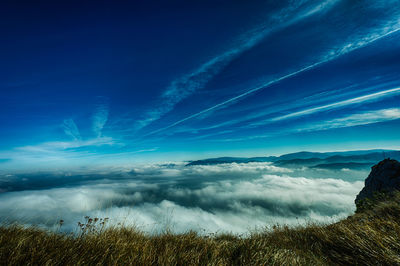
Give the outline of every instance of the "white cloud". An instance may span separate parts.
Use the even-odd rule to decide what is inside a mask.
[[[400,94],[400,88],[392,88],[394,89],[385,90],[370,94],[341,101],[329,104],[311,108],[295,112],[285,115],[273,118],[269,121],[278,121],[312,114],[323,111],[344,107],[351,105],[358,104],[370,101],[375,101],[391,96],[395,95]]]
[[[92,120],[92,129],[95,134],[98,138],[102,136],[102,131],[108,119],[109,111],[108,103],[107,105],[105,102],[101,102],[96,105],[94,115],[93,113]]]
[[[248,163],[229,163],[214,165],[197,165],[185,168],[181,170],[183,174],[199,174],[203,175],[216,174],[221,173],[226,174],[231,173],[229,174],[238,173],[242,174],[245,173],[249,174],[252,173],[261,173],[265,172],[276,173],[288,173],[293,172],[289,169],[275,166],[270,163],[262,162],[252,162]]]
[[[390,108],[388,109],[374,110],[365,112],[347,115],[346,116],[334,119],[310,123],[301,125],[293,128],[289,128],[285,130],[281,130],[278,132],[273,132],[266,134],[234,138],[225,138],[221,140],[217,139],[216,141],[228,142],[237,141],[246,141],[254,139],[259,139],[272,137],[278,135],[285,135],[295,133],[297,132],[327,130],[337,128],[341,128],[357,126],[370,124],[389,121],[397,119],[400,119],[400,108]],[[265,124],[267,122],[259,122],[258,125]],[[365,98],[363,99],[374,100],[370,98]],[[382,95],[382,97],[389,96],[387,95]],[[309,114],[307,111],[305,114]]]
[[[63,122],[62,127],[66,135],[67,135],[71,137],[75,140],[80,140],[81,138],[79,130],[75,123],[73,119],[65,119]]]
[[[296,130],[301,131],[309,131],[324,130],[336,128],[350,127],[369,124],[388,121],[398,119],[400,119],[400,108],[388,108],[390,109],[385,109],[369,111],[348,115],[347,116],[331,120],[324,121],[307,126],[302,127]]]
[[[114,145],[113,139],[110,137],[103,137],[99,138],[85,140],[67,141],[60,141],[46,142],[36,145],[24,146],[15,148],[16,150],[25,151],[51,152],[54,151],[70,149],[77,148],[92,146],[110,145]]]
[[[3,165],[10,169],[32,167],[36,169],[47,167],[81,166],[94,158],[100,159],[103,154],[94,153],[93,149],[102,146],[124,146],[113,138],[102,134],[103,129],[108,120],[109,112],[109,108],[106,97],[97,97],[93,114],[91,118],[92,120],[91,128],[95,136],[83,139],[77,126],[73,119],[65,119],[61,127],[66,135],[72,137],[72,140],[64,141],[49,141],[31,145],[16,147],[6,151],[0,151],[0,156],[7,156],[10,160]],[[142,149],[133,153],[147,152],[154,151],[151,149]]]
[[[9,158],[9,160],[2,165],[4,169],[10,170],[14,170],[18,169],[23,171],[29,168],[34,169],[50,169],[67,166],[70,167],[80,167],[92,160],[102,156],[91,152],[93,148],[104,146],[118,146],[120,144],[110,137],[100,137],[98,138],[84,140],[62,141],[56,141],[40,143],[35,145],[16,147],[10,150],[4,151],[0,151],[0,156]]]
[[[302,173],[310,176],[310,172],[294,173],[287,169],[275,167],[268,163],[230,164],[188,167],[182,164],[147,165],[134,167],[133,171],[113,172],[92,175],[84,174],[85,178],[70,175],[51,178],[64,182],[62,186],[52,183],[56,188],[7,192],[0,194],[0,218],[15,221],[51,227],[60,219],[65,220],[65,230],[75,231],[77,221],[82,221],[84,216],[101,217],[110,217],[110,224],[123,223],[127,225],[135,225],[148,232],[160,232],[168,227],[175,232],[184,232],[188,230],[195,230],[201,233],[222,232],[246,233],[248,230],[278,223],[293,225],[308,222],[331,222],[346,216],[354,211],[354,198],[364,184],[360,181],[345,181],[341,179],[304,177],[294,177]],[[46,176],[24,175],[25,182],[35,182],[46,183]],[[9,182],[22,182],[16,175]],[[337,173],[326,171],[324,176],[337,175]],[[351,179],[352,171],[343,173]],[[70,177],[75,183],[66,182]]]

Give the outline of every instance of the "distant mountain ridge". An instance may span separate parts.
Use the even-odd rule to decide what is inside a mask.
[[[187,166],[194,165],[211,165],[229,163],[239,163],[260,162],[271,162],[275,161],[275,160],[280,157],[270,156],[268,157],[252,157],[248,158],[244,157],[224,157],[212,158],[200,160],[192,161],[187,164]]]
[[[323,152],[311,152],[305,151],[294,153],[285,154],[280,156],[252,157],[247,158],[245,157],[222,157],[199,160],[189,162],[186,166],[201,165],[212,165],[228,163],[238,163],[261,162],[272,162],[274,165],[284,167],[293,167],[306,166],[312,168],[330,169],[332,170],[345,168],[356,169],[361,169],[368,168],[380,161],[386,158],[391,158],[400,160],[400,151],[394,150],[362,150],[360,151],[332,152],[321,153]]]

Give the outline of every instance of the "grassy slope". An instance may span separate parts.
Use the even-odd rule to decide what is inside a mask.
[[[386,199],[374,204],[369,203],[368,208],[342,221],[332,225],[322,226],[311,225],[297,228],[277,227],[272,232],[259,232],[245,238],[241,238],[233,235],[224,235],[203,237],[192,232],[185,234],[176,235],[167,233],[156,236],[150,236],[130,228],[118,228],[105,230],[101,233],[87,233],[79,237],[46,232],[35,228],[24,229],[18,226],[0,227],[0,265],[6,264],[17,265],[38,264],[61,265],[92,264],[173,265],[203,264],[216,265],[258,265],[262,264],[293,265],[297,264],[304,265],[338,265],[360,264],[375,265],[400,265],[400,193],[393,196],[390,200]]]

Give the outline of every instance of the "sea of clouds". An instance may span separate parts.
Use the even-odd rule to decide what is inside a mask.
[[[277,224],[296,225],[312,222],[321,223],[330,223],[346,217],[355,211],[354,199],[363,186],[363,181],[369,172],[344,169],[336,171],[303,168],[291,169],[277,167],[269,163],[241,163],[187,166],[183,163],[169,163],[165,164],[151,164],[107,170],[66,172],[11,174],[0,174],[0,217],[2,223],[11,223],[15,222],[49,228],[57,229],[59,220],[65,220],[61,230],[77,232],[77,222],[83,222],[85,216],[104,218],[109,217],[109,225],[123,224],[136,227],[146,232],[155,233],[167,230],[178,233],[193,230],[203,234],[229,232],[243,234]]]

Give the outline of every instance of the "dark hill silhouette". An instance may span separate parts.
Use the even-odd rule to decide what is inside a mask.
[[[384,160],[373,166],[371,172],[365,181],[365,185],[356,198],[355,203],[358,204],[363,200],[367,198],[372,199],[376,193],[383,192],[392,192],[400,189],[400,164],[397,160],[389,159],[389,158]]]

